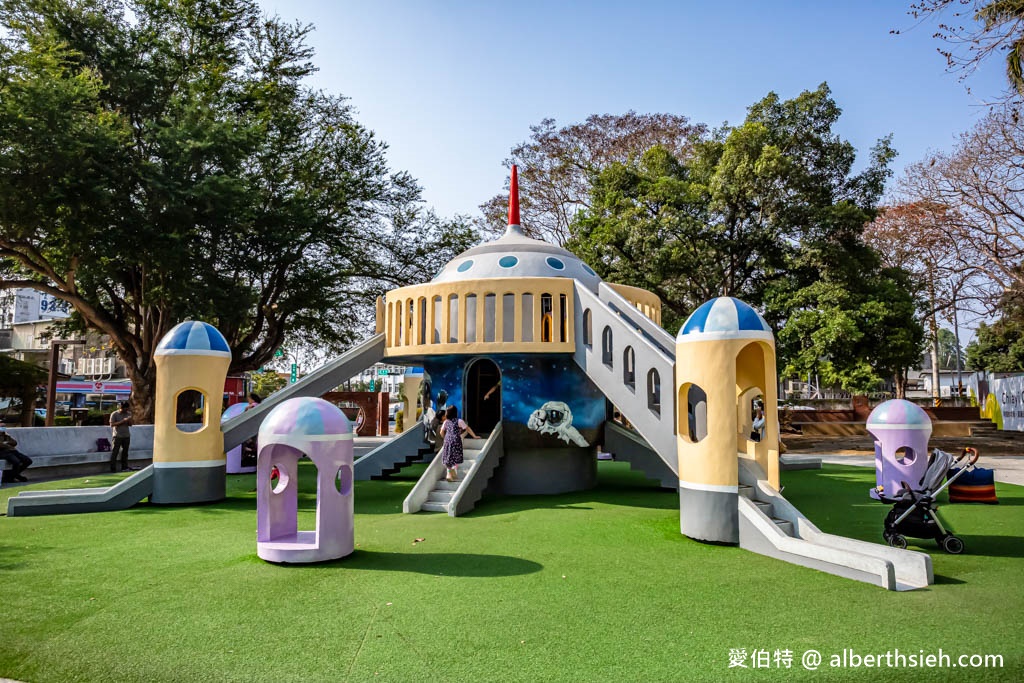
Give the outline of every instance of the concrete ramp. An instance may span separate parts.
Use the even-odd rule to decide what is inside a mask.
[[[739,499],[740,546],[753,552],[836,575],[878,585],[889,590],[901,591],[927,587],[934,582],[930,556],[924,553],[899,549],[822,532],[771,486],[757,464],[741,456],[739,471],[740,476]]]
[[[7,513],[8,517],[115,511],[129,508],[151,495],[153,488],[153,467],[149,466],[110,487],[86,489],[71,489],[59,491],[29,491],[23,492],[9,499]]]
[[[310,396],[319,397],[384,358],[385,342],[385,335],[380,333],[357,345],[340,356],[301,378],[296,382],[274,393],[259,405],[224,423],[221,428],[224,434],[224,451],[227,452],[256,435],[263,420],[275,406],[290,398]]]

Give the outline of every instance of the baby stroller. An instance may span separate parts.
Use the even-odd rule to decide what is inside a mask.
[[[903,549],[907,547],[907,537],[934,539],[949,554],[961,554],[964,549],[964,542],[944,526],[936,513],[936,497],[964,473],[972,469],[979,456],[976,449],[966,447],[959,457],[935,448],[929,459],[928,467],[917,488],[912,488],[905,481],[895,497],[888,497],[879,491],[878,499],[893,506],[885,518],[883,536],[891,547]],[[953,465],[960,464],[970,456],[968,462],[952,473],[947,481],[943,482]]]

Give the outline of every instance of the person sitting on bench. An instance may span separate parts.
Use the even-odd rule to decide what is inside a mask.
[[[14,481],[25,482],[29,480],[21,473],[32,464],[32,459],[17,450],[18,442],[10,435],[6,431],[6,427],[3,421],[0,419],[0,459],[6,460],[11,466],[11,477]]]

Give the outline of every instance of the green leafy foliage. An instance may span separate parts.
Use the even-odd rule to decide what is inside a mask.
[[[449,252],[469,247],[476,239],[460,219],[443,221],[421,207],[419,188],[408,174],[388,170],[384,145],[355,119],[346,98],[314,89],[305,82],[315,69],[306,39],[312,28],[265,16],[253,0],[9,0],[0,6],[0,184],[0,287],[30,286],[70,302],[75,310],[71,325],[108,333],[133,382],[136,416],[149,417],[155,376],[152,354],[161,337],[176,323],[188,318],[207,320],[223,332],[233,350],[232,373],[262,367],[286,338],[300,338],[331,348],[341,348],[366,331],[374,297],[391,286],[421,281],[423,271],[433,273]]]
[[[976,332],[976,339],[966,346],[966,361],[968,369],[995,372],[1024,372],[1024,297],[1019,290],[1013,290],[1001,299],[999,309],[1002,317],[990,324],[980,323]]]
[[[701,303],[716,296],[735,296],[760,306],[779,332],[780,360],[787,373],[805,375],[812,369],[837,386],[856,391],[869,390],[918,360],[923,332],[914,319],[915,304],[904,272],[883,269],[876,254],[862,241],[863,226],[871,220],[889,174],[888,166],[895,154],[887,137],[877,141],[866,169],[854,174],[855,149],[834,131],[841,112],[826,84],[786,101],[773,93],[751,106],[745,122],[701,136],[687,158],[658,145],[628,161],[612,163],[594,177],[589,207],[578,213],[568,245],[607,280],[646,288],[662,298],[664,327],[674,329]]]

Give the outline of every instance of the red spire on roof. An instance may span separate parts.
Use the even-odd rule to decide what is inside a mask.
[[[516,226],[520,225],[519,199],[517,172],[517,166],[512,164],[511,171],[511,177],[509,203],[508,226]]]

